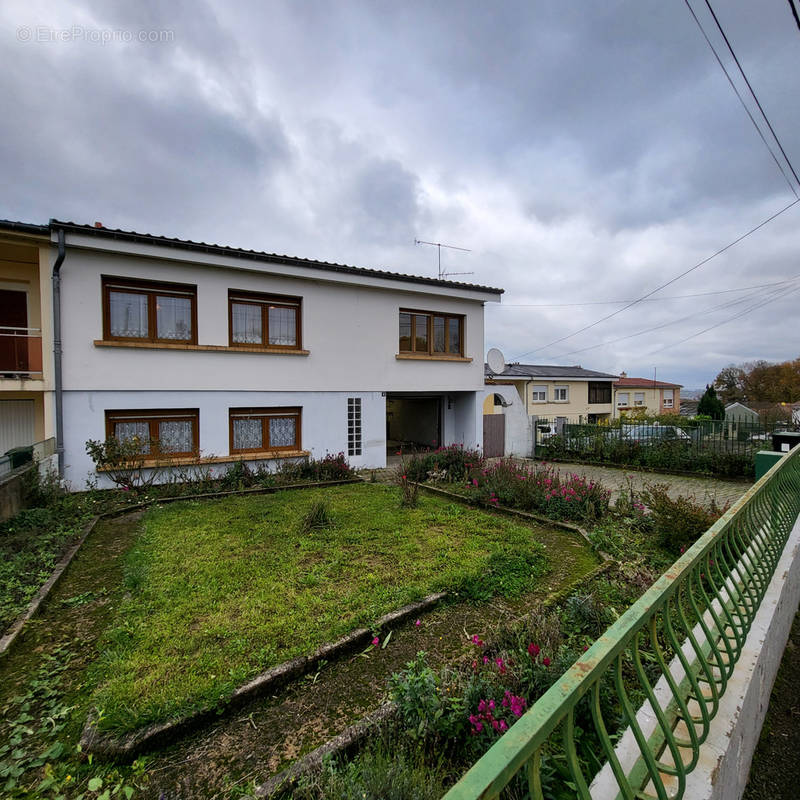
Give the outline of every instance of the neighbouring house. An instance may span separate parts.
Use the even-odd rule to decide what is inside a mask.
[[[0,220],[0,458],[9,451],[54,442],[55,430],[51,263],[52,251],[48,226]],[[40,457],[49,455],[53,449],[37,453]]]
[[[354,467],[384,467],[388,449],[458,444],[472,447],[480,445],[483,389],[484,303],[500,301],[501,289],[349,266],[93,226],[51,221],[48,237],[66,253],[60,271],[61,338],[63,345],[63,475],[78,489],[89,478],[108,486],[105,475],[96,476],[84,445],[88,439],[139,437],[146,444],[153,466],[203,463],[218,471],[239,460],[276,467],[284,460],[343,452]]]
[[[680,391],[683,385],[650,379],[629,377],[623,371],[614,385],[614,416],[617,417],[624,413],[636,412],[650,415],[677,414],[681,408]]]
[[[743,423],[757,426],[760,422],[760,416],[758,412],[740,402],[736,401],[725,406],[725,422]]]
[[[485,364],[485,387],[483,408],[485,428],[499,429],[498,421],[485,418],[503,415],[505,419],[505,435],[501,453],[498,446],[490,447],[488,440],[484,439],[484,452],[493,455],[531,455],[536,425],[544,424],[543,420],[593,423],[611,418],[613,410],[612,402],[614,375],[590,370],[576,366],[533,365],[514,363],[505,365],[503,371],[495,372]]]
[[[687,417],[692,417],[697,415],[698,409],[699,401],[695,399],[687,399],[681,398],[679,406],[679,415]]]
[[[800,402],[794,402],[791,407],[792,420],[792,424],[796,427],[800,428]]]

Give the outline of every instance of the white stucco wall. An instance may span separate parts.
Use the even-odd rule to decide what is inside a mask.
[[[392,288],[367,284],[343,284],[318,277],[313,280],[239,269],[235,270],[70,249],[62,271],[64,371],[64,388],[86,390],[163,388],[213,390],[225,386],[246,390],[315,391],[346,391],[355,386],[368,391],[479,391],[483,385],[483,295],[471,300],[442,296],[424,285],[398,283]],[[308,356],[228,351],[219,352],[95,347],[94,341],[103,339],[101,275],[197,285],[198,345],[228,346],[228,289],[237,289],[302,297],[302,346],[311,352]],[[398,360],[398,316],[400,307],[464,314],[464,353],[470,363],[439,360]]]
[[[524,401],[516,387],[512,385],[487,385],[480,399],[481,407],[486,398],[496,394],[501,396],[507,405],[502,406],[502,412],[505,417],[505,430],[504,451],[506,456],[530,457],[532,453],[532,428],[531,419],[526,413]]]
[[[360,397],[362,401],[362,456],[348,456],[349,463],[356,468],[385,466],[385,399],[380,392],[318,392],[296,393],[275,392],[189,391],[69,391],[64,394],[65,476],[74,490],[82,490],[87,479],[93,477],[93,463],[84,450],[87,439],[101,440],[105,438],[105,410],[137,408],[199,408],[199,443],[202,456],[229,456],[229,409],[237,407],[269,407],[298,406],[302,407],[301,426],[301,449],[308,450],[316,460],[330,453],[347,452],[347,397]],[[98,483],[101,487],[109,485],[102,475]]]

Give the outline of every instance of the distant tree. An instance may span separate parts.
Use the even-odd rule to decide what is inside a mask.
[[[746,400],[747,397],[745,389],[747,374],[743,368],[732,364],[726,367],[718,374],[713,383],[714,388],[718,394],[721,401],[726,405],[733,402]]]
[[[715,420],[722,420],[725,416],[725,406],[722,401],[718,398],[715,390],[713,386],[707,385],[705,391],[698,404],[697,411],[698,415],[706,415]]]

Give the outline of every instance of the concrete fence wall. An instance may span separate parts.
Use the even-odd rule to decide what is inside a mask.
[[[0,478],[0,522],[5,521],[20,511],[23,506],[23,495],[24,477],[29,470],[37,468],[34,463],[29,463]]]

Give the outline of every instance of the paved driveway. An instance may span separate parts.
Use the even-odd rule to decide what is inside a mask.
[[[576,473],[601,484],[612,491],[612,501],[622,488],[627,489],[629,477],[635,490],[639,490],[647,483],[668,484],[670,496],[675,497],[679,495],[694,496],[698,502],[708,502],[714,498],[720,504],[732,504],[737,500],[752,486],[752,482],[724,480],[710,477],[674,475],[628,470],[618,468],[579,464],[553,462],[553,466],[562,473]]]

